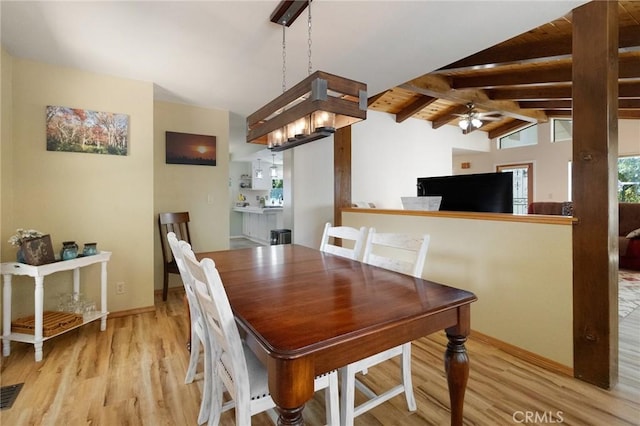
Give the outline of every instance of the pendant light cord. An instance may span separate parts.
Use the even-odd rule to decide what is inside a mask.
[[[311,75],[312,71],[312,39],[311,35],[312,31],[312,25],[311,4],[311,0],[309,0],[308,3],[308,75]]]
[[[282,28],[282,92],[284,93],[286,90],[286,39],[285,34],[286,26],[284,22],[283,21]]]

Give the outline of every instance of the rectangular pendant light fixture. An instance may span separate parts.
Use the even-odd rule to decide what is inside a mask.
[[[316,71],[300,82],[252,114],[247,119],[247,142],[267,145],[272,151],[283,151],[333,134],[337,128],[344,127],[366,119],[367,103],[367,88],[366,84],[321,71]],[[300,15],[309,2],[285,0],[280,3],[270,17],[271,22],[288,26]]]
[[[320,71],[316,71],[247,118],[247,142],[265,144],[275,151],[280,151],[325,137],[335,132],[335,129],[347,126],[366,119],[367,103],[367,88],[366,84]]]

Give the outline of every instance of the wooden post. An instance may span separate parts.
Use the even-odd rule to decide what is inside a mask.
[[[617,197],[618,115],[618,2],[594,1],[573,10],[573,154],[572,179],[574,214],[579,221],[573,229],[573,304],[574,374],[577,378],[607,389],[615,385],[618,377],[618,323],[617,296],[618,274],[618,207]]]
[[[351,126],[347,126],[342,128],[337,129],[334,135],[334,226],[339,226],[342,224],[341,217],[341,210],[342,208],[351,206]]]

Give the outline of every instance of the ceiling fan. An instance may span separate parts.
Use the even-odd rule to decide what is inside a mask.
[[[460,114],[453,114],[461,118],[458,123],[460,128],[464,131],[470,131],[474,129],[477,129],[483,126],[483,121],[497,121],[502,118],[497,116],[502,114],[498,111],[482,112],[476,111],[474,104],[470,102],[467,105],[467,112]]]

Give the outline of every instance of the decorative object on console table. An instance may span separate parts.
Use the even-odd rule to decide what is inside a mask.
[[[24,240],[20,248],[24,257],[24,263],[36,266],[55,262],[54,251],[49,233],[40,237]]]
[[[97,243],[85,243],[84,245],[83,252],[83,256],[88,256],[97,254]]]
[[[20,247],[17,251],[16,255],[16,259],[18,263],[26,263],[26,261],[22,247]]]
[[[17,255],[16,253],[17,262],[22,263],[26,263],[22,246],[23,242],[27,240],[43,236],[44,234],[42,232],[32,229],[28,229],[18,228],[15,234],[10,237],[8,241],[11,245],[18,248]]]
[[[76,241],[65,241],[67,242],[63,242],[63,246],[61,250],[60,255],[61,260],[70,260],[76,258],[78,255],[78,245],[74,242]]]

